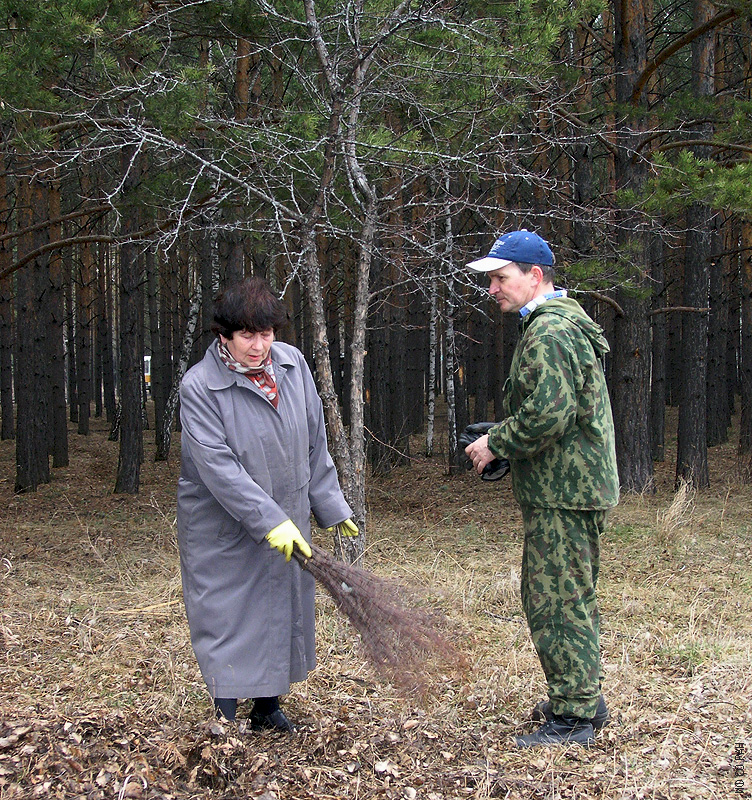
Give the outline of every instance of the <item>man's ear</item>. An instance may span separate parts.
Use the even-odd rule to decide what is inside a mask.
[[[540,285],[543,281],[543,274],[542,270],[540,266],[533,264],[530,271],[534,277],[536,282],[536,285]]]

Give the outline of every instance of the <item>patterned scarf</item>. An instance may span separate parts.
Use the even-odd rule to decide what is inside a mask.
[[[235,372],[246,375],[265,395],[276,409],[278,405],[278,395],[275,375],[270,353],[265,360],[259,367],[248,367],[235,360],[223,342],[218,340],[218,355],[227,368]]]

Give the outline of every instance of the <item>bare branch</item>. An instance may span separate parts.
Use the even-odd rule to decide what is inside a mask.
[[[648,81],[658,68],[670,58],[676,52],[693,41],[714,28],[722,26],[732,21],[739,15],[735,9],[727,9],[709,20],[704,24],[689,31],[661,51],[654,60],[647,65],[636,81],[631,98],[631,103],[636,106],[639,102],[640,96]]]

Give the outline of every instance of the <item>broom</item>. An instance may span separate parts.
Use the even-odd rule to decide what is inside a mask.
[[[378,673],[392,682],[397,688],[418,696],[426,696],[431,684],[431,673],[441,667],[456,671],[466,666],[465,658],[441,632],[449,628],[449,622],[442,614],[417,607],[416,593],[398,582],[382,578],[363,568],[341,561],[323,549],[311,544],[312,556],[308,559],[297,548],[293,550],[294,557],[324,588],[331,597],[339,611],[344,614],[360,635],[365,654]],[[400,598],[409,601],[409,605],[400,602]]]

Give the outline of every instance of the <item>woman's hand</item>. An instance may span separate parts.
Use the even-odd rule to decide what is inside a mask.
[[[332,533],[336,530],[339,535],[345,537],[355,537],[359,535],[359,530],[356,524],[350,518],[336,525],[327,529],[328,532]]]
[[[270,531],[265,537],[271,546],[279,550],[285,557],[288,563],[291,559],[294,547],[296,544],[303,554],[303,555],[309,558],[313,555],[310,547],[295,524],[288,519]]]

